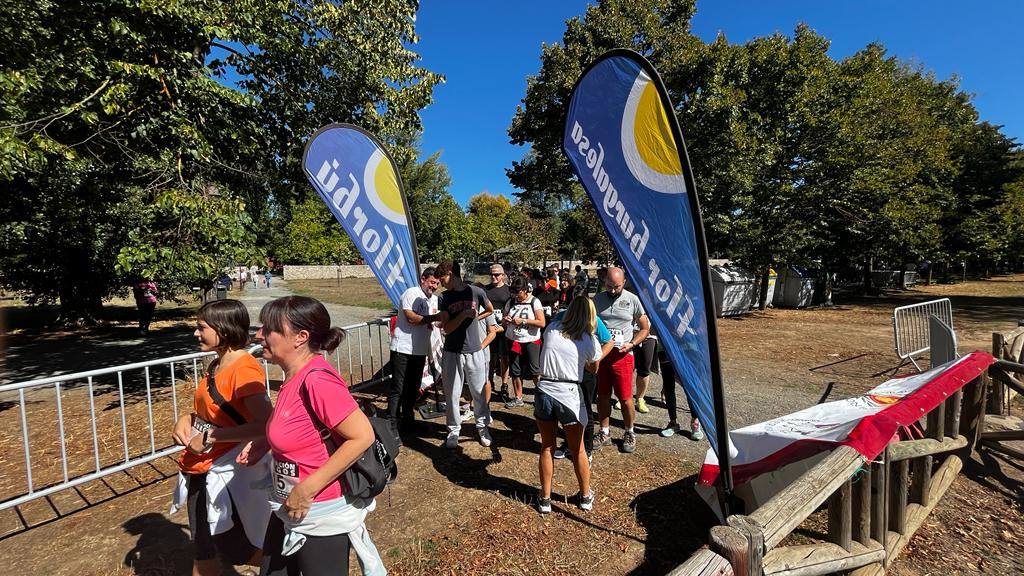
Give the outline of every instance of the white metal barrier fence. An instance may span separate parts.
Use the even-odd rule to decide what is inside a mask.
[[[952,309],[949,298],[944,298],[895,308],[893,312],[893,323],[896,352],[902,362],[901,366],[909,360],[916,368],[921,369],[914,357],[930,350],[929,318],[934,315],[952,329]]]
[[[0,461],[6,472],[0,479],[0,511],[177,453],[183,448],[170,442],[170,431],[179,414],[191,412],[194,387],[203,374],[203,362],[213,356],[213,352],[189,354],[34,380],[0,386]],[[348,335],[333,355],[333,363],[355,392],[389,378],[384,368],[389,359],[389,318],[343,327]],[[284,378],[280,368],[261,360],[267,385]],[[16,462],[23,459],[24,477],[19,481]]]

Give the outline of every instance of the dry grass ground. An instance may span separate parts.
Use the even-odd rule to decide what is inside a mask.
[[[288,288],[297,294],[313,297],[325,302],[349,306],[356,306],[377,309],[386,311],[392,308],[390,301],[377,280],[373,278],[343,278],[339,280],[322,279],[318,280],[288,280]]]
[[[583,513],[565,499],[577,492],[569,463],[556,463],[554,513],[542,517],[533,510],[539,441],[529,408],[508,411],[495,401],[494,447],[482,448],[467,434],[456,452],[442,447],[443,420],[426,421],[423,436],[407,441],[401,457],[399,482],[381,499],[369,522],[372,534],[392,574],[663,574],[704,544],[713,519],[691,489],[707,445],[676,437],[664,440],[656,434],[666,418],[656,377],[648,394],[653,411],[638,420],[638,453],[626,456],[610,446],[596,452],[593,471],[598,500],[593,512]],[[816,402],[828,388],[835,399],[862,392],[885,379],[874,374],[895,366],[890,316],[893,306],[949,295],[962,351],[989,348],[992,330],[1010,330],[1024,313],[1024,275],[962,285],[924,287],[875,299],[847,299],[831,309],[765,311],[719,322],[731,426],[738,427],[795,410]],[[28,574],[178,574],[187,572],[191,560],[184,515],[164,516],[173,479],[160,479],[174,468],[169,458],[119,477],[53,498],[54,508],[43,500],[0,516],[0,558],[17,559],[18,571]],[[1024,533],[1022,517],[1022,464],[987,452],[975,457],[894,567],[894,573],[909,576],[970,573],[1024,574],[1024,553],[1017,536]],[[0,410],[0,444],[6,451],[0,489],[10,495],[21,481],[19,443],[8,449],[20,434],[16,408]],[[50,458],[49,475],[58,477],[54,425],[39,414],[40,458]],[[74,445],[85,445],[83,470],[88,468],[92,449],[91,432],[77,430]],[[120,447],[120,423],[115,421],[113,448],[101,448],[105,457],[115,458]],[[67,402],[88,411],[84,393],[75,389]],[[128,421],[145,424],[147,415],[133,403]],[[148,433],[131,432],[132,442],[148,449]],[[803,528],[805,538],[818,537],[813,521]],[[96,395],[96,405],[110,406],[112,397]],[[157,389],[168,408],[167,386]],[[178,389],[180,404],[189,384]],[[45,410],[46,398],[31,408]]]

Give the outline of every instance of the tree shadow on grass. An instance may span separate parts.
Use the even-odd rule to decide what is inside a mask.
[[[693,488],[698,475],[695,474],[666,485],[640,494],[629,504],[647,535],[643,561],[628,574],[636,576],[667,573],[683,562],[707,543],[710,528],[718,524],[715,516]]]

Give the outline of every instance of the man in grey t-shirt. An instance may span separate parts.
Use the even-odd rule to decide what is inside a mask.
[[[611,443],[610,431],[611,395],[613,390],[621,403],[624,428],[622,451],[629,453],[635,452],[635,434],[633,428],[635,417],[632,387],[634,364],[633,349],[647,338],[651,326],[638,296],[624,289],[625,279],[624,272],[619,268],[610,268],[605,278],[606,291],[595,295],[594,304],[598,315],[607,326],[616,345],[599,364],[597,398],[600,430],[595,433],[594,449]],[[634,324],[640,329],[634,331]]]
[[[439,319],[446,335],[443,347],[441,369],[447,407],[446,411],[448,431],[446,446],[453,449],[457,447],[461,427],[460,402],[464,383],[470,389],[477,430],[481,445],[490,447],[491,439],[488,427],[492,420],[484,389],[487,371],[487,359],[481,347],[485,336],[480,320],[492,314],[494,308],[481,287],[466,284],[462,279],[460,265],[454,262],[442,262],[436,269],[435,274],[446,291],[441,295],[439,303]]]

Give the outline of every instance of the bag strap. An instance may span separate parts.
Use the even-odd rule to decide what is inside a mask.
[[[207,392],[220,411],[224,412],[238,425],[243,425],[248,422],[243,415],[232,405],[226,400],[217,387],[215,378],[214,371],[219,362],[220,358],[216,358],[210,365],[207,372]]]
[[[327,447],[329,455],[334,453],[337,450],[338,446],[333,437],[330,430],[321,420],[316,414],[313,409],[306,385],[306,379],[308,375],[314,372],[324,372],[331,374],[329,370],[320,368],[310,370],[304,377],[299,387],[298,392],[312,423],[317,430],[321,439]]]

